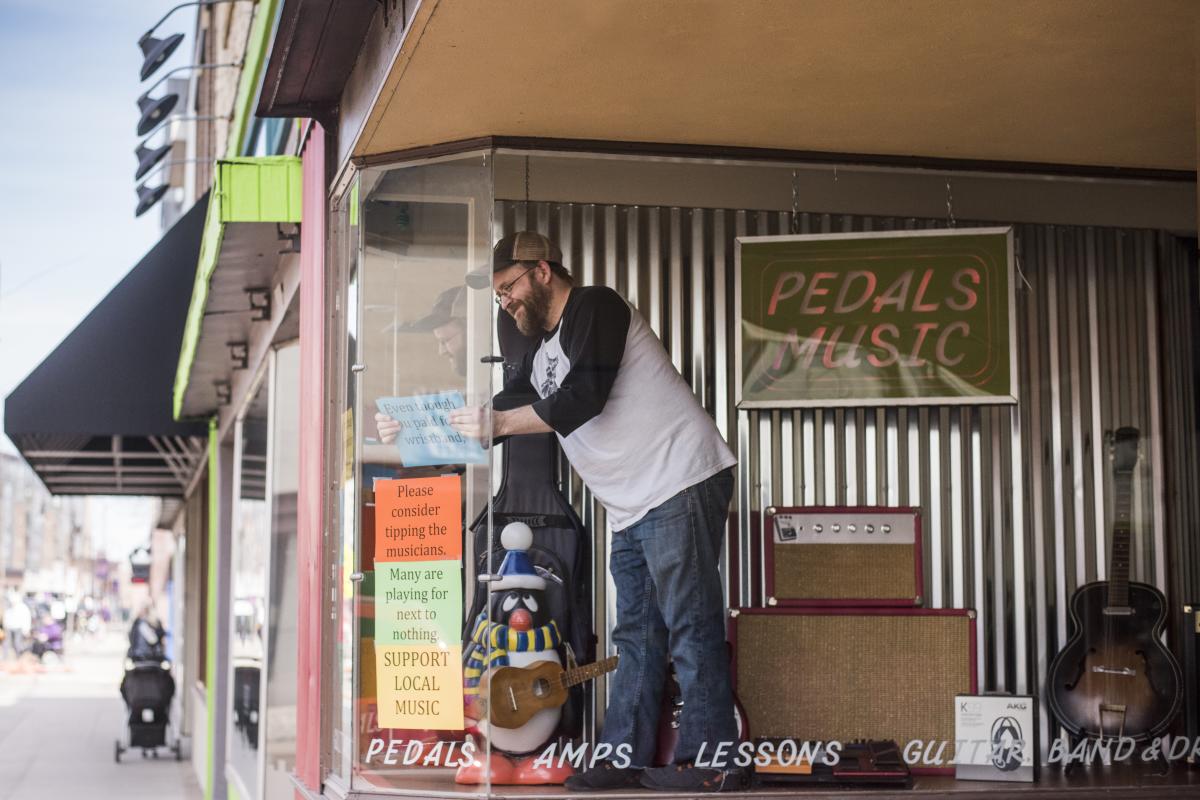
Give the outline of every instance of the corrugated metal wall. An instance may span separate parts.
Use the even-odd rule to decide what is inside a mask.
[[[501,201],[496,208],[497,235],[531,227],[557,239],[579,283],[612,285],[641,310],[734,448],[740,463],[736,501],[740,553],[750,553],[767,505],[917,505],[924,513],[925,603],[932,607],[970,607],[979,611],[980,686],[984,691],[1039,692],[1046,666],[1067,636],[1067,601],[1078,584],[1106,577],[1106,534],[1112,521],[1105,433],[1127,424],[1144,434],[1136,482],[1134,579],[1173,589],[1172,598],[1196,598],[1200,583],[1196,529],[1200,516],[1197,479],[1192,308],[1196,303],[1195,256],[1170,235],[1155,232],[1017,225],[1019,406],[737,411],[733,404],[734,237],[788,233],[794,229],[791,213]],[[804,214],[795,219],[795,232],[805,233],[945,227],[944,221]],[[731,605],[759,605],[763,581],[753,557],[736,558]],[[604,514],[575,476],[570,476],[571,498],[593,531],[604,530]],[[596,537],[596,576],[604,579],[604,537]],[[597,631],[610,628],[612,601],[596,613]]]

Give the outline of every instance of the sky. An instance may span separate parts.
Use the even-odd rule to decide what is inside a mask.
[[[158,207],[135,219],[137,96],[144,90],[138,76],[142,58],[137,42],[142,34],[180,0],[87,0],[60,4],[38,0],[0,0],[0,213],[0,397],[7,397],[160,238]],[[106,538],[122,548],[129,529],[144,529],[148,500],[111,500],[111,510],[99,514]],[[145,83],[150,84],[169,69],[188,64],[196,9],[186,7],[174,13],[156,32],[160,36],[182,31],[189,36],[164,67]],[[7,437],[0,435],[0,448],[16,451]]]

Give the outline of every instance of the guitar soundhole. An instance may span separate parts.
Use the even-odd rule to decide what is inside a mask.
[[[538,678],[533,685],[533,693],[535,697],[542,698],[547,697],[550,693],[550,683],[545,679]]]

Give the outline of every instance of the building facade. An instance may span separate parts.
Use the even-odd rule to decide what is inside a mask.
[[[521,484],[501,448],[438,460],[384,442],[374,417],[413,396],[487,406],[516,347],[490,294],[463,287],[502,235],[532,229],[557,240],[578,283],[615,288],[647,322],[739,460],[722,565],[732,631],[776,613],[773,531],[781,508],[844,514],[902,510],[916,515],[917,618],[954,617],[969,626],[950,649],[966,664],[950,690],[1038,697],[1040,762],[1062,730],[1046,703],[1048,668],[1073,631],[1069,599],[1080,586],[1112,576],[1119,481],[1107,452],[1119,429],[1140,431],[1130,508],[1134,537],[1127,563],[1132,579],[1163,591],[1171,616],[1165,644],[1183,658],[1182,607],[1200,594],[1196,435],[1196,36],[1196,10],[1186,3],[953,4],[698,4],[685,15],[672,3],[577,4],[262,0],[202,7],[196,21],[196,63],[239,62],[238,69],[205,71],[190,83],[188,104],[201,118],[184,145],[200,162],[181,177],[178,203],[197,230],[194,275],[169,388],[175,422],[203,425],[208,435],[180,445],[172,575],[177,584],[179,714],[206,797],[519,796],[541,792],[456,772],[466,737],[463,716],[403,715],[405,676],[388,657],[416,644],[390,631],[396,585],[382,511],[388,491],[438,479],[463,555],[428,568],[453,587],[441,649],[461,653],[480,577],[498,570],[500,524],[522,510],[494,505],[501,487]],[[1010,235],[1013,395],[1008,402],[797,403],[765,408],[741,402],[742,248],[750,237],[948,232],[997,228]],[[605,509],[564,459],[555,461],[553,488],[582,523],[578,605],[598,659],[614,654],[615,592],[607,568],[611,527]],[[811,739],[801,719],[782,729],[762,710],[800,678],[753,674],[756,649],[747,633],[733,642],[752,733]],[[579,693],[571,743],[594,744],[610,698],[603,675]],[[1161,791],[1194,792],[1194,779],[1174,775]],[[451,349],[435,330],[453,321],[461,341]],[[916,788],[933,793],[955,789],[944,775]],[[790,653],[811,645],[781,628]],[[1171,729],[1186,734],[1194,709]]]

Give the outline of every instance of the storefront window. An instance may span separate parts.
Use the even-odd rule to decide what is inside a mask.
[[[231,679],[227,769],[231,783],[237,786],[242,798],[258,798],[260,756],[261,686],[265,647],[264,639],[267,610],[267,569],[270,538],[270,520],[267,498],[268,466],[268,381],[261,380],[237,425],[236,481],[231,570],[232,600],[230,633]]]
[[[492,451],[449,425],[452,410],[478,408],[483,427],[490,425],[487,408],[499,370],[487,357],[493,354],[494,308],[491,292],[468,289],[465,277],[490,259],[492,207],[489,158],[476,155],[361,174],[353,221],[357,230],[357,270],[351,281],[349,313],[358,315],[348,326],[349,417],[343,422],[355,445],[343,491],[343,530],[354,532],[347,555],[356,559],[353,639],[356,669],[353,689],[355,726],[353,788],[427,794],[435,783],[442,790],[490,791],[485,769],[471,786],[455,785],[456,767],[469,759],[464,704],[463,636],[476,594],[477,572],[490,569],[489,548],[475,546],[472,522],[487,540]]]
[[[1019,336],[1013,345],[1020,370],[1017,403],[929,404],[907,386],[904,396],[860,405],[828,399],[754,407],[738,400],[748,387],[778,391],[780,374],[744,369],[748,301],[788,290],[795,306],[778,312],[821,327],[799,280],[844,278],[827,314],[866,312],[861,331],[899,327],[880,315],[929,313],[940,302],[949,331],[975,303],[936,297],[929,266],[885,280],[882,263],[755,283],[741,258],[749,240],[840,236],[855,242],[900,230],[943,235],[947,175],[928,170],[505,150],[362,171],[343,206],[342,293],[346,360],[335,378],[344,385],[340,515],[342,727],[335,734],[336,766],[354,794],[560,796],[560,787],[530,788],[485,769],[463,779],[457,768],[471,736],[492,763],[485,739],[443,720],[434,691],[463,686],[466,671],[442,673],[428,651],[465,652],[479,623],[504,620],[479,603],[478,574],[500,572],[499,528],[518,515],[532,520],[527,494],[489,509],[488,486],[517,495],[530,481],[528,463],[503,477],[496,451],[518,452],[517,439],[487,452],[485,461],[429,455],[432,410],[487,402],[501,368],[479,362],[512,342],[486,291],[463,289],[463,276],[487,262],[489,244],[517,231],[534,230],[555,240],[577,285],[609,287],[625,298],[660,340],[674,366],[737,456],[735,492],[719,559],[733,636],[733,688],[742,702],[740,734],[792,742],[865,738],[895,739],[908,766],[948,771],[942,753],[954,756],[956,697],[977,692],[1023,698],[1047,680],[1036,654],[1057,652],[1067,631],[1064,604],[1077,574],[1105,573],[1104,516],[1112,517],[1113,478],[1099,461],[1076,507],[1096,510],[1087,538],[1054,522],[1066,512],[1049,500],[1067,468],[1037,468],[1039,388],[1076,378],[1044,353],[1059,340],[1037,338],[1031,320],[1055,313],[1043,289],[1087,275],[1096,290],[1088,314],[1164,315],[1152,282],[1193,262],[1157,263],[1151,233],[1024,224],[1014,227],[1015,277],[994,284],[996,298],[1010,297]],[[617,591],[608,570],[615,516],[553,450],[543,483],[579,518],[578,596],[570,601],[595,649],[579,662],[606,661],[615,654]],[[1162,451],[1151,410],[1154,383],[1121,382],[1104,343],[1083,337],[1076,348],[1091,355],[1096,403],[1070,406],[1097,444],[1118,425],[1137,424],[1149,451]],[[580,753],[576,768],[595,757],[606,709],[628,703],[603,673],[582,687],[577,724],[544,740]],[[857,560],[843,574],[819,558],[813,573],[800,566],[800,543],[873,557],[894,572],[904,598],[876,608],[878,585],[854,586]],[[986,227],[1005,226],[1028,212],[1013,201],[1041,176],[964,176]],[[891,692],[886,710],[854,688],[906,654],[922,676],[944,671],[918,693]],[[1158,518],[1143,507],[1133,514],[1145,531],[1134,569],[1161,579],[1170,553]],[[445,479],[456,489],[454,523],[421,521],[425,482]],[[1142,326],[1128,343],[1131,352],[1191,363]],[[823,369],[891,369],[900,359],[842,359],[830,338]],[[1163,492],[1162,464],[1144,456],[1136,484],[1143,500]],[[683,716],[678,692],[659,709],[660,746]],[[1056,728],[1042,699],[1039,756],[1046,759]],[[811,642],[856,641],[841,666]],[[1049,437],[1056,453],[1078,451],[1078,429]],[[907,359],[917,366],[927,326],[914,322]],[[798,533],[807,515],[809,536],[841,528],[845,541],[810,542]],[[461,537],[461,559],[444,557],[450,537],[430,533],[434,525]],[[544,755],[545,747],[507,749],[493,741],[498,755]],[[814,697],[832,711],[824,718],[803,706]],[[448,568],[460,582],[458,594],[443,589]],[[1094,186],[1062,187],[1084,199]],[[882,547],[875,530],[893,535]]]

